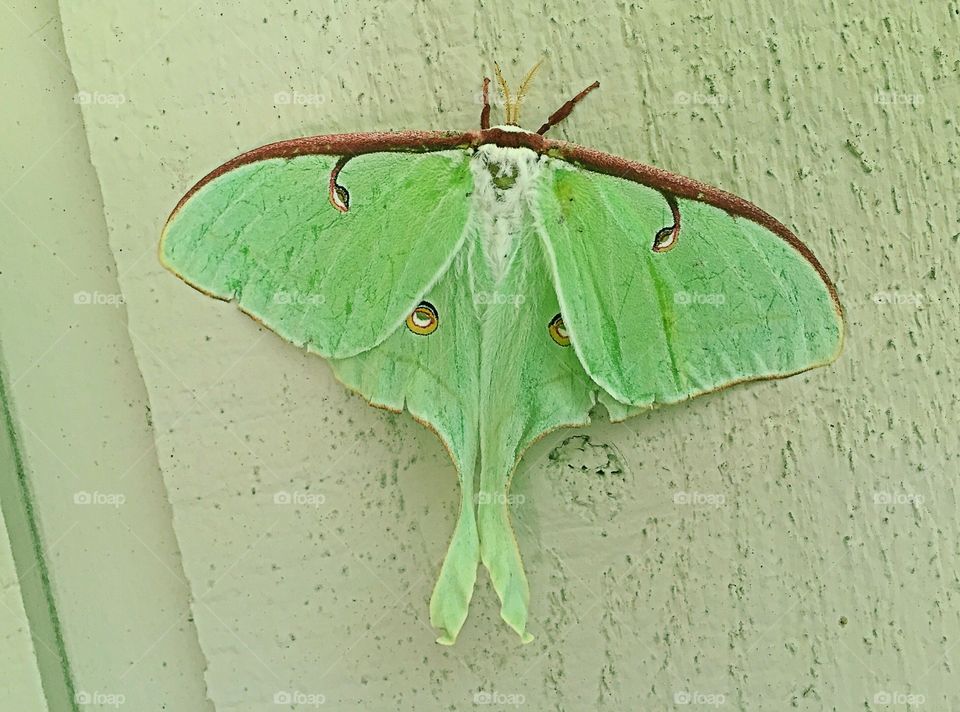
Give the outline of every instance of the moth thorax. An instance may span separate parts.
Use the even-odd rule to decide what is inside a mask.
[[[538,155],[529,149],[501,147],[488,144],[479,147],[471,159],[471,169],[474,177],[473,212],[482,249],[491,278],[497,283],[505,276],[522,238],[524,220],[539,171]]]
[[[501,163],[487,163],[487,168],[490,174],[494,187],[500,190],[505,190],[513,187],[516,183],[520,168],[516,162],[503,162]]]

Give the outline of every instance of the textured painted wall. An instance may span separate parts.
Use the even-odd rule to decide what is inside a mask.
[[[281,2],[196,6],[178,1],[152,15],[132,4],[63,4],[68,51],[80,91],[88,93],[83,112],[135,346],[151,400],[157,443],[207,669],[208,696],[219,710],[270,709],[271,701],[324,702],[327,709],[464,709],[483,702],[562,710],[688,708],[849,710],[925,704],[928,710],[960,707],[954,659],[960,634],[956,473],[957,338],[958,136],[960,6],[956,2],[795,4],[768,0],[761,3],[572,4],[545,12],[542,3],[330,3],[317,9]],[[850,323],[846,353],[835,366],[781,382],[746,386],[616,424],[552,434],[528,452],[514,481],[518,535],[531,581],[534,643],[522,648],[498,618],[495,597],[482,572],[470,617],[455,648],[438,647],[427,621],[427,599],[456,514],[455,478],[438,441],[408,418],[374,411],[337,385],[325,363],[285,344],[228,305],[205,299],[160,270],[155,243],[167,211],[198,176],[241,150],[289,136],[354,130],[476,127],[479,79],[496,58],[516,77],[543,54],[549,59],[523,110],[530,127],[595,77],[602,85],[556,135],[693,176],[756,201],[805,239],[837,281]]]
[[[121,701],[125,710],[206,710],[202,658],[191,618],[169,506],[156,456],[146,391],[133,351],[110,248],[98,181],[91,163],[76,87],[63,41],[57,0],[11,0],[0,5],[0,342],[0,408],[10,407],[19,462],[4,450],[7,425],[0,439],[0,497],[30,629],[36,660],[28,659],[19,639],[0,633],[0,710],[31,712],[41,709],[42,702],[18,698],[13,687],[16,668],[6,656],[17,656],[24,670],[38,670],[50,710],[101,709]],[[2,577],[6,603],[12,606],[15,592],[5,570]]]

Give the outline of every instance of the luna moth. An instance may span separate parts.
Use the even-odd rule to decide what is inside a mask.
[[[663,170],[544,135],[600,84],[596,81],[567,102],[534,132],[519,127],[519,110],[536,66],[513,95],[498,68],[496,74],[506,107],[503,125],[490,126],[489,79],[484,79],[480,130],[353,133],[304,137],[272,143],[237,156],[203,177],[180,199],[163,228],[159,258],[172,272],[206,295],[231,302],[283,338],[327,359],[337,379],[375,406],[409,414],[435,432],[448,451],[459,477],[460,511],[429,605],[431,623],[442,632],[437,642],[452,645],[465,622],[480,563],[486,568],[501,603],[501,618],[527,643],[530,594],[506,498],[512,475],[526,447],[555,428],[585,425],[598,402],[613,421],[745,381],[786,377],[831,362],[839,355],[843,336],[842,312],[835,286],[810,250],[786,226],[743,198]]]

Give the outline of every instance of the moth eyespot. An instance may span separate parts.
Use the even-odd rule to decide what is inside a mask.
[[[660,253],[666,252],[675,247],[678,242],[677,238],[679,231],[676,226],[670,226],[661,229],[656,233],[652,247],[652,251]]]
[[[329,184],[328,197],[331,205],[339,211],[345,213],[349,211],[350,203],[350,195],[348,190],[337,182],[338,177],[341,171],[351,157],[349,156],[342,156],[338,160],[331,172],[329,179]]]
[[[349,211],[350,197],[348,190],[344,187],[335,183],[334,188],[337,200],[334,205],[343,212]]]
[[[422,301],[407,318],[406,323],[409,330],[415,334],[420,335],[428,335],[434,332],[438,328],[439,318],[437,310],[433,305],[426,301]]]
[[[551,321],[548,328],[550,336],[558,345],[566,347],[570,345],[570,339],[564,322],[559,312]]]

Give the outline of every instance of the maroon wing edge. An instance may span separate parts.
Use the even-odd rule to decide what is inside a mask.
[[[334,155],[346,158],[377,152],[406,152],[421,153],[453,149],[469,149],[488,144],[504,147],[529,149],[539,154],[566,161],[588,170],[635,182],[657,190],[665,195],[702,202],[757,223],[790,244],[817,272],[826,286],[836,309],[842,320],[842,310],[835,285],[810,249],[783,224],[754,204],[733,194],[692,179],[652,166],[579,145],[546,137],[540,134],[522,131],[508,131],[494,127],[462,132],[418,131],[381,132],[336,134],[297,138],[268,144],[241,154],[210,172],[186,192],[168,217],[167,224],[193,194],[212,180],[242,165],[272,158],[291,158],[303,155]]]

